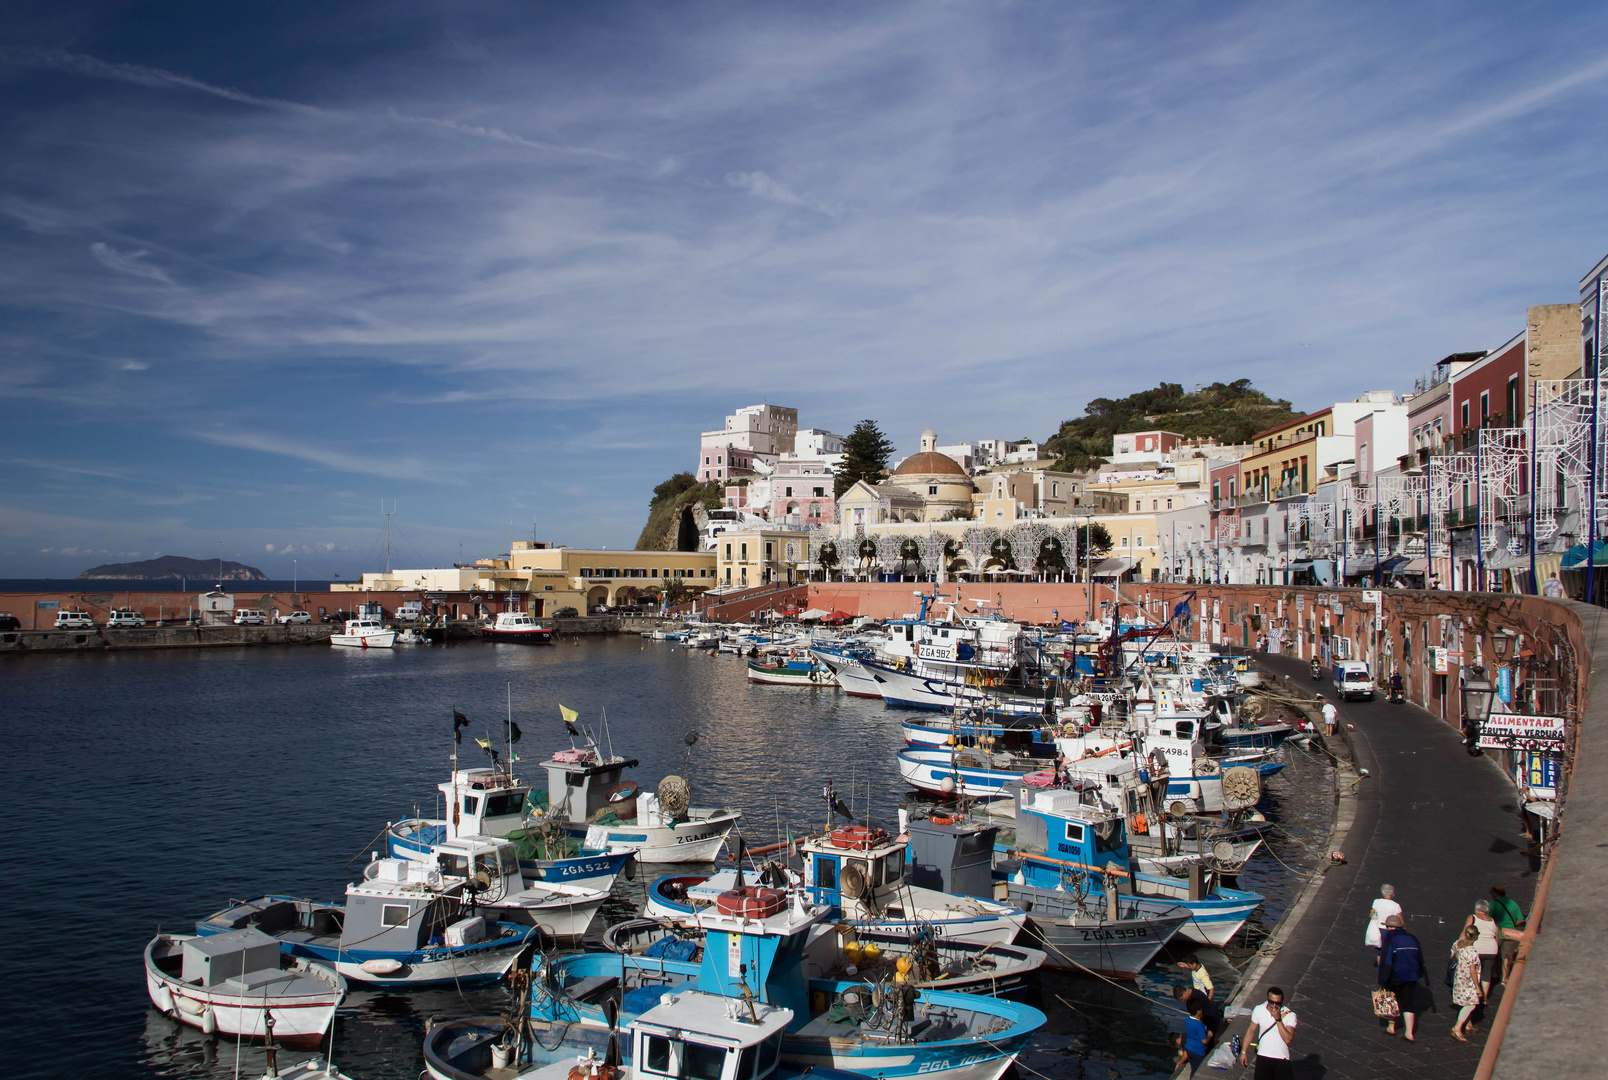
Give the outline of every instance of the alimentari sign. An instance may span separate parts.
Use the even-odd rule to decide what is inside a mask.
[[[1480,727],[1479,747],[1489,749],[1511,749],[1515,748],[1563,751],[1565,739],[1565,720],[1561,717],[1521,715],[1522,714],[1493,714]]]

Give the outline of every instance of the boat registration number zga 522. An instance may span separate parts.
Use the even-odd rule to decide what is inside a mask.
[[[1146,938],[1150,936],[1146,928],[1119,928],[1114,930],[1110,929],[1082,929],[1082,941],[1105,941],[1123,939],[1135,939]]]
[[[576,866],[566,866],[561,868],[561,876],[591,876],[607,872],[610,865],[607,860],[597,863],[589,863]]]
[[[677,844],[683,844],[696,842],[708,839],[719,835],[718,830],[712,830],[694,834],[690,834],[682,836],[677,836],[676,840]]]

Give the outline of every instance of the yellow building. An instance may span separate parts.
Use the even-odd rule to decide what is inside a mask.
[[[613,607],[640,600],[649,588],[661,589],[675,581],[693,592],[715,587],[717,559],[712,551],[684,552],[578,549],[527,541],[514,543],[509,554],[447,568],[393,571],[389,574],[365,574],[361,582],[334,584],[331,591],[467,594],[498,601],[511,594],[519,600],[518,608],[538,617],[550,617],[557,611],[571,607],[583,613],[599,605]]]
[[[805,579],[806,575],[800,568],[811,560],[808,533],[790,530],[754,530],[745,532],[723,533],[718,537],[715,554],[718,588],[750,587],[773,583],[791,583]]]

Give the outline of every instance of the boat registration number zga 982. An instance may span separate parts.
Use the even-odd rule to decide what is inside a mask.
[[[1102,941],[1124,939],[1135,939],[1146,938],[1150,936],[1147,929],[1140,927],[1134,928],[1100,929],[1082,929],[1082,941]]]

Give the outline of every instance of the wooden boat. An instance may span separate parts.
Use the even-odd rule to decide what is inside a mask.
[[[287,1045],[307,1048],[320,1045],[346,992],[346,981],[336,972],[310,960],[283,955],[277,939],[250,928],[210,936],[159,934],[148,943],[144,952],[147,992],[157,1010],[203,1032],[263,1039],[268,1034],[266,1018],[272,1016],[273,1036]]]

